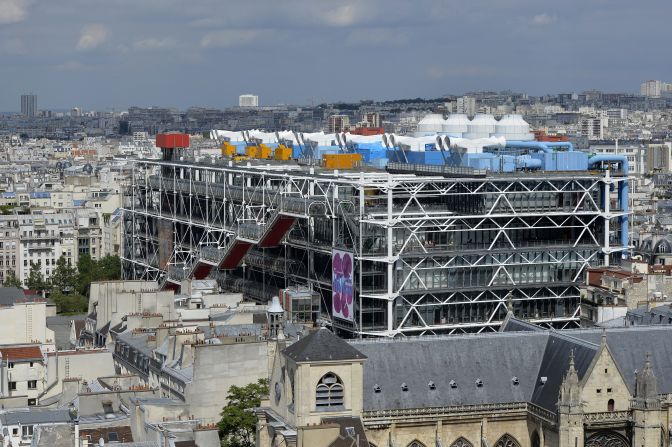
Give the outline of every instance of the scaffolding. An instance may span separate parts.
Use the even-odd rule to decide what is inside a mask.
[[[395,336],[497,330],[511,305],[515,315],[546,327],[579,327],[580,288],[585,268],[616,261],[629,247],[622,245],[619,223],[627,214],[610,196],[627,177],[612,171],[548,172],[498,174],[469,170],[435,172],[413,165],[388,166],[388,171],[364,168],[342,172],[284,162],[218,162],[214,164],[185,161],[137,160],[124,200],[123,273],[127,279],[156,280],[165,287],[178,288],[184,278],[216,278],[224,289],[243,292],[247,299],[265,303],[280,290],[300,285],[320,294],[320,318],[344,336]],[[331,256],[334,249],[353,253],[355,298],[353,322],[332,316]]]

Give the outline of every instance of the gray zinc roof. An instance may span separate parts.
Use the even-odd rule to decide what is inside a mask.
[[[17,300],[25,298],[24,294],[21,289],[14,287],[0,287],[0,305],[6,306],[13,305]]]
[[[10,411],[0,414],[0,420],[4,426],[9,425],[29,425],[42,424],[69,423],[72,419],[69,410],[19,410],[17,411]]]
[[[341,339],[325,328],[321,328],[313,333],[302,338],[283,350],[283,353],[296,362],[317,361],[360,360],[367,357],[351,345]]]
[[[358,341],[351,344],[368,357],[364,365],[364,410],[379,410],[522,402],[530,401],[536,383],[538,369],[545,351],[548,336],[548,332],[525,332],[441,337],[427,337],[397,340]],[[402,384],[407,385],[407,390],[402,389]],[[376,386],[381,389],[377,393]]]
[[[563,333],[551,332],[539,367],[538,376],[534,386],[534,392],[530,401],[550,411],[556,411],[556,406],[558,399],[558,394],[564,377],[569,367],[570,357],[573,353],[575,360],[575,366],[579,379],[583,377],[594,357],[599,346],[569,336],[570,330]]]

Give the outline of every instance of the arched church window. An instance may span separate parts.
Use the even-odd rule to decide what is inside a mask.
[[[612,412],[613,412],[615,407],[615,403],[614,399],[609,399],[607,407],[607,411]]]
[[[500,437],[496,443],[495,443],[494,447],[521,447],[520,444],[514,437],[507,433]]]
[[[326,373],[320,380],[316,389],[316,405],[317,409],[326,411],[342,409],[344,406],[344,388],[341,379],[333,373]]]
[[[419,441],[415,440],[408,445],[408,447],[427,447],[424,444]]]
[[[473,444],[463,437],[460,437],[454,441],[450,446],[451,447],[473,447]]]

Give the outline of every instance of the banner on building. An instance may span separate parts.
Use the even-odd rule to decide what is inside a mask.
[[[332,313],[333,317],[354,322],[354,303],[353,270],[354,262],[352,253],[339,250],[333,250],[332,255]]]

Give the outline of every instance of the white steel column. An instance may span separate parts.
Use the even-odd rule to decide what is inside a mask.
[[[390,174],[388,174],[387,185],[387,295],[388,299],[387,308],[388,306],[387,314],[388,337],[393,335],[394,308],[393,285],[394,276],[392,256],[393,258],[393,228],[391,223],[393,212],[393,192],[390,179]]]
[[[604,191],[604,261],[604,266],[607,267],[610,265],[610,189],[611,185],[610,176],[610,172],[608,169],[605,174]]]

